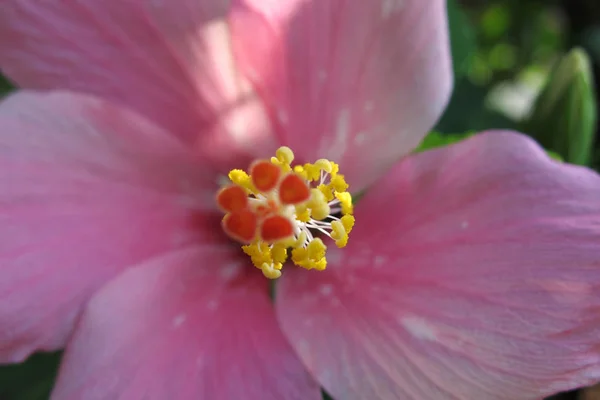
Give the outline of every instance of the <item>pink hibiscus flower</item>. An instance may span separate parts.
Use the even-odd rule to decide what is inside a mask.
[[[488,132],[451,147],[408,156],[443,110],[452,86],[444,1],[238,0],[152,1],[118,0],[67,2],[5,0],[0,13],[0,68],[24,89],[0,104],[0,361],[19,362],[35,351],[67,347],[53,399],[190,399],[319,400],[321,385],[337,399],[533,399],[600,379],[600,178],[592,171],[551,161],[537,145],[517,133]],[[269,299],[269,282],[221,228],[222,213],[214,200],[230,168],[246,168],[253,160],[271,157],[279,146],[289,146],[301,164],[325,158],[336,162],[354,194],[369,188],[354,210],[356,221],[346,248],[339,249],[325,236],[327,268],[318,272],[286,264],[276,282],[276,299]],[[299,218],[309,186],[292,178],[290,198],[283,195],[282,169],[256,175],[266,179],[264,189],[282,188],[276,197],[218,195],[224,211],[246,211],[252,201],[268,209],[258,222],[258,205],[248,218],[225,226],[232,235],[247,239],[265,236],[265,215],[284,215],[287,219],[273,224],[274,237],[288,237],[289,218]],[[296,232],[309,226],[298,220],[290,227]],[[281,149],[279,163],[290,155]],[[327,171],[333,164],[318,162]]]

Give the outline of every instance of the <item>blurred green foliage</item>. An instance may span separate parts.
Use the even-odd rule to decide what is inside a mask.
[[[450,145],[461,141],[473,135],[474,133],[450,134],[442,134],[438,132],[432,132],[427,136],[426,136],[414,152],[420,152]]]
[[[585,52],[577,48],[568,53],[555,65],[533,107],[530,117],[524,121],[523,130],[527,132],[546,148],[551,149],[561,154],[567,162],[582,165],[588,165],[591,158],[597,120],[597,107],[594,91],[589,58]]]
[[[11,84],[8,81],[8,80],[1,75],[0,76],[0,96],[4,94],[9,92],[13,88]]]
[[[460,1],[460,14],[452,21],[457,0],[450,0],[449,5],[450,26],[455,30],[472,30],[473,35],[459,35],[455,33],[451,36],[456,75],[455,80],[455,90],[448,109],[435,129],[442,132],[456,132],[497,128],[515,129],[518,125],[518,119],[491,105],[490,98],[494,87],[504,82],[526,86],[529,82],[534,87],[530,90],[535,91],[535,80],[541,81],[556,59],[564,49],[564,34],[560,21],[560,17],[555,8],[548,6],[548,2],[506,0],[492,1]],[[454,24],[462,27],[454,28]]]
[[[19,365],[4,366],[0,367],[0,400],[43,400],[48,398],[56,375],[60,358],[60,353],[40,353],[31,357],[25,362]]]
[[[470,22],[468,17],[461,7],[457,4],[455,0],[448,0],[447,9],[448,7],[448,17],[450,34],[451,50],[453,60],[454,72],[455,76],[461,76],[468,70],[476,45],[476,33],[474,28]]]
[[[455,90],[446,111],[436,126],[436,131],[445,133],[499,129],[515,129],[531,135],[547,147],[551,144],[567,161],[583,164],[590,163],[590,153],[594,154],[591,159],[600,161],[600,150],[593,148],[594,138],[598,135],[596,123],[597,105],[595,101],[594,72],[597,85],[600,57],[600,1],[590,0],[450,0],[448,4],[455,75]],[[591,73],[586,84],[581,78],[576,80],[577,87],[562,94],[567,98],[557,101],[551,113],[570,115],[560,119],[561,123],[544,123],[537,117],[538,124],[525,124],[534,110],[545,107],[537,97],[541,91],[558,62],[573,46],[582,46],[591,58]],[[585,20],[580,20],[581,10],[587,11]]]
[[[425,137],[419,146],[415,150],[416,153],[420,152],[450,145],[463,141],[476,134],[476,132],[471,132],[456,134],[444,134],[437,132],[432,132]],[[564,161],[562,157],[558,153],[551,151],[546,150],[547,154],[553,159],[559,161]]]

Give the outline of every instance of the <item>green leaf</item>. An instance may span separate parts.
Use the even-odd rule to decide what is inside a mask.
[[[7,93],[13,90],[14,88],[11,84],[5,77],[0,74],[0,95],[6,94]]]
[[[475,52],[476,48],[476,36],[475,31],[471,22],[465,13],[455,0],[447,0],[448,19],[450,34],[451,50],[453,61],[453,65],[455,77],[459,77],[465,73],[468,67],[470,59]]]
[[[32,356],[23,363],[19,364],[0,367],[0,399],[21,400],[47,400],[53,386],[60,360],[61,353],[39,353]]]
[[[432,132],[426,136],[421,143],[415,150],[415,152],[420,152],[446,146],[457,143],[470,137],[476,134],[476,132],[470,132],[459,134],[444,134],[436,132]],[[549,156],[551,158],[558,161],[564,161],[562,157],[558,153],[551,151],[546,150],[546,152]]]
[[[415,152],[420,152],[431,149],[445,146],[459,142],[475,134],[474,132],[470,132],[461,134],[444,134],[436,132],[432,132],[426,136],[421,143],[415,150]]]
[[[564,160],[559,154],[552,151],[546,150],[546,152],[550,158],[554,159],[554,160],[563,162]]]
[[[589,58],[582,49],[574,49],[567,54],[558,62],[537,99],[530,117],[523,125],[523,131],[531,135],[544,147],[558,153],[566,162],[582,165],[589,165],[591,158],[597,120],[596,101]]]

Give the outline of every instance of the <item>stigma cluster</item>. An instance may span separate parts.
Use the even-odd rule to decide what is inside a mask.
[[[289,257],[296,266],[308,269],[323,270],[327,267],[326,253],[327,247],[320,237],[328,237],[339,248],[345,247],[354,224],[352,199],[343,175],[339,173],[339,165],[323,158],[313,163],[292,166],[295,154],[287,147],[280,147],[270,160],[255,160],[247,171],[235,169],[228,174],[230,184],[220,189],[217,195],[217,204],[225,214],[222,220],[222,228],[229,237],[243,244],[242,249],[250,258],[254,266],[262,271],[266,278],[275,279],[280,277],[283,266]]]

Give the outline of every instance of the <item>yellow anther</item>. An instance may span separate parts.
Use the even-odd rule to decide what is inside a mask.
[[[287,247],[283,247],[278,245],[270,246],[263,242],[257,242],[242,247],[243,251],[250,256],[252,262],[255,267],[262,270],[264,276],[270,279],[275,279],[281,276],[281,271],[283,264],[287,258]]]
[[[294,165],[293,171],[301,177],[306,180],[308,180],[308,177],[306,171],[305,171],[303,166],[297,165],[295,167]]]
[[[288,147],[284,146],[277,148],[276,155],[276,157],[281,163],[289,165],[293,162],[294,158],[294,154],[292,150]]]
[[[328,204],[325,203],[319,207],[311,208],[311,217],[316,220],[323,220],[329,216],[331,212],[331,210]]]
[[[342,222],[338,220],[331,222],[332,231],[331,234],[331,238],[335,240],[336,247],[342,248],[346,246],[348,241],[348,234]]]
[[[260,269],[262,270],[264,276],[269,279],[276,279],[280,277],[281,275],[281,268],[282,268],[281,264],[277,265],[269,264],[266,263],[262,264]]]
[[[330,162],[332,166],[332,170],[331,173],[332,177],[334,177],[338,174],[339,170],[339,165],[333,162]]]
[[[314,260],[319,260],[325,257],[327,247],[320,238],[315,238],[308,244],[307,248],[308,258]]]
[[[335,192],[335,197],[340,201],[342,214],[345,215],[352,215],[353,213],[353,209],[352,198],[349,192]]]
[[[341,174],[335,174],[337,175],[333,176],[330,183],[334,190],[338,192],[344,192],[348,189],[349,185],[347,184],[343,175]]]
[[[333,169],[332,163],[328,160],[324,159],[318,159],[314,164],[315,167],[328,173],[331,173]]]
[[[341,221],[346,233],[348,236],[351,232],[355,223],[355,217],[349,214],[342,216]]]
[[[296,207],[296,219],[301,222],[306,223],[310,221],[311,214],[309,209],[306,206],[302,205]]]
[[[319,208],[325,206],[328,202],[325,195],[322,191],[317,188],[313,188],[312,190],[311,188],[311,197],[307,204],[308,207],[314,209]]]
[[[302,247],[292,250],[292,259],[295,264],[301,267],[310,270],[310,269],[325,270],[327,263],[326,259],[324,256],[324,251],[322,247],[318,243],[311,249]],[[320,241],[320,239],[313,239],[313,241],[318,240]]]
[[[291,171],[292,169],[290,165],[281,162],[281,161],[274,157],[273,158],[272,156],[270,160],[272,164],[279,166],[284,173],[287,172]]]
[[[304,263],[308,260],[308,252],[306,248],[302,247],[298,247],[293,249],[291,253],[292,257],[292,261],[297,265]]]
[[[317,186],[317,189],[321,191],[324,195],[327,202],[329,202],[333,200],[334,196],[334,194],[332,190],[329,186],[330,185],[321,184]]]
[[[294,264],[305,269],[316,269],[323,270],[327,264],[327,262],[324,258],[320,260],[312,260],[308,258],[308,254],[306,248],[302,247],[292,250],[292,259],[294,260]]]
[[[241,186],[250,179],[248,174],[244,171],[239,169],[234,169],[229,172],[228,176],[231,181],[236,184]]]
[[[254,266],[260,269],[263,263],[271,263],[272,259],[269,246],[263,242],[256,242],[249,245],[242,246],[242,250],[250,257],[252,262]]]
[[[321,259],[314,263],[314,268],[319,271],[321,271],[325,270],[327,265],[327,261],[325,257]]]
[[[235,184],[240,186],[244,188],[250,192],[256,194],[257,191],[252,182],[249,175],[245,171],[237,169],[234,169],[229,172],[228,176],[231,181]]]
[[[283,244],[275,244],[277,245],[273,245],[272,250],[271,248],[272,259],[277,263],[281,264],[281,265],[285,263],[287,259],[287,248],[290,247]]]
[[[321,171],[316,165],[306,163],[303,167],[306,174],[308,180],[316,181],[320,180],[321,175]]]

